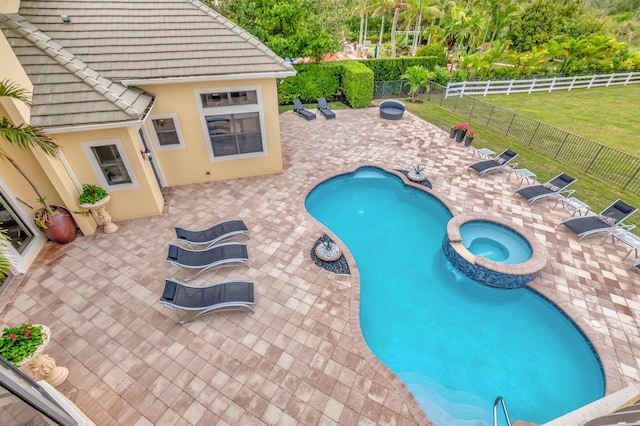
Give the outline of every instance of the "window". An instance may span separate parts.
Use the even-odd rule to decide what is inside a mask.
[[[258,113],[247,113],[243,114],[233,114],[214,116],[205,116],[206,120],[210,139],[215,157],[233,155],[252,153],[262,151],[262,140]]]
[[[200,95],[203,108],[216,107],[222,106],[237,105],[257,104],[257,92],[253,90],[251,91],[219,92],[207,93],[203,93]]]
[[[114,185],[130,183],[132,182],[128,172],[116,145],[106,145],[102,146],[94,147],[91,148],[97,160],[101,170],[105,177],[108,185]]]
[[[156,145],[159,150],[167,150],[180,148],[184,148],[178,119],[176,114],[164,114],[164,115],[151,116],[151,126],[154,132],[153,133]]]
[[[0,228],[5,230],[7,235],[10,239],[9,242],[18,253],[23,253],[28,244],[34,237],[33,232],[28,228],[14,209],[9,204],[5,198],[0,192]]]
[[[120,140],[108,140],[104,141],[83,142],[82,147],[100,182],[99,184],[109,191],[139,188],[135,177],[131,165],[126,157],[124,148]]]
[[[212,159],[234,156],[263,154],[265,150],[264,142],[262,108],[260,102],[259,89],[254,90],[237,90],[215,91],[209,90],[197,94],[200,102],[203,122],[209,141],[208,148]]]

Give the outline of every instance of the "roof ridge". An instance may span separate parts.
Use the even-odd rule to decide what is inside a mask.
[[[292,66],[282,58],[276,54],[264,44],[256,37],[226,18],[218,12],[205,4],[199,0],[184,0],[196,8],[202,11],[238,35],[270,57],[288,68]]]
[[[145,111],[138,111],[131,103],[124,100],[121,95],[129,91],[136,93],[135,100],[142,94],[125,86],[101,75],[73,54],[19,14],[1,14],[0,18],[12,29],[74,75],[118,108],[130,116],[138,117]]]

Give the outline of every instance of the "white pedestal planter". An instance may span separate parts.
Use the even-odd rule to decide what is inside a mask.
[[[97,214],[100,222],[103,226],[103,233],[111,233],[115,232],[119,228],[112,221],[110,214],[106,211],[106,205],[110,200],[110,194],[108,196],[99,201],[94,204],[79,204],[82,208],[93,211]]]

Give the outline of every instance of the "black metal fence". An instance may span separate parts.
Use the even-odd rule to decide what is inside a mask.
[[[573,134],[558,128],[471,96],[456,94],[445,97],[446,87],[431,83],[428,95],[432,102],[437,102],[444,108],[468,117],[502,133],[576,166],[588,173],[592,174],[618,185],[624,189],[640,194],[640,158]],[[374,85],[374,97],[378,98],[400,96],[408,95],[409,88],[405,81],[383,82],[377,81]],[[426,93],[423,88],[421,93]]]

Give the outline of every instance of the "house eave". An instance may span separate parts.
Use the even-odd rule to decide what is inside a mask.
[[[133,126],[140,127],[143,123],[142,119],[135,120],[111,123],[100,123],[96,124],[72,126],[50,127],[45,127],[44,129],[45,133],[50,135],[57,134],[79,132],[100,130],[127,127]]]
[[[122,80],[121,83],[127,87],[134,86],[155,85],[164,84],[187,83],[210,81],[250,80],[257,79],[280,79],[297,75],[295,70],[289,71],[262,73],[238,74],[212,75],[206,76],[180,77],[161,78],[147,79],[138,79]]]

